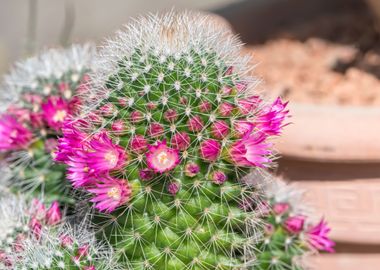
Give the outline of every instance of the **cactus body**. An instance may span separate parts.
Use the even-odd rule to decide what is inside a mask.
[[[87,45],[75,45],[67,49],[52,49],[19,63],[5,78],[2,88],[2,94],[1,101],[3,105],[0,120],[0,150],[6,157],[5,166],[10,166],[10,173],[6,183],[16,192],[26,192],[39,197],[43,195],[48,201],[59,200],[66,203],[71,200],[68,196],[69,185],[65,179],[65,169],[63,165],[54,163],[52,159],[63,122],[70,114],[74,114],[81,101],[73,96],[78,92],[85,91],[87,78],[94,52],[93,46]]]
[[[204,16],[188,13],[179,14],[169,13],[162,17],[153,15],[128,26],[100,52],[96,72],[92,77],[93,87],[83,99],[89,102],[83,107],[81,117],[66,125],[58,154],[68,166],[68,171],[79,171],[73,181],[73,185],[92,194],[92,201],[100,213],[94,220],[103,230],[103,235],[113,243],[121,260],[128,269],[246,269],[253,264],[256,237],[255,230],[257,223],[255,205],[257,198],[255,188],[238,180],[252,169],[264,168],[270,165],[272,158],[270,137],[279,133],[286,115],[285,104],[278,100],[277,112],[273,112],[273,105],[266,104],[252,90],[255,81],[247,76],[246,58],[240,56],[240,42],[226,29],[222,29]]]

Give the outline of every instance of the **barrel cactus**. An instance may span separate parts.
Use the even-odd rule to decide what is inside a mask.
[[[272,182],[264,184],[263,196],[265,197],[261,209],[262,217],[265,223],[263,235],[265,235],[258,244],[258,248],[260,251],[257,256],[257,266],[255,269],[265,270],[270,269],[276,269],[280,270],[291,269],[297,270],[308,269],[306,259],[307,255],[319,251],[334,252],[334,243],[328,236],[330,229],[324,219],[317,222],[314,221],[310,210],[302,199],[303,192],[293,186],[287,184],[277,179]]]
[[[129,269],[249,269],[254,263],[257,237],[256,233],[258,220],[255,207],[258,196],[254,187],[239,180],[251,170],[262,170],[270,166],[274,156],[271,139],[279,135],[287,117],[286,103],[279,99],[267,103],[253,90],[257,80],[249,76],[249,59],[241,55],[241,44],[229,29],[224,29],[206,16],[192,13],[178,13],[172,12],[162,16],[156,15],[144,17],[129,25],[113,39],[109,40],[96,58],[95,72],[91,77],[92,86],[82,99],[87,101],[81,109],[80,116],[65,123],[55,159],[67,164],[69,177],[74,187],[87,193],[96,210],[94,221],[101,229],[102,235],[113,244],[121,262]]]
[[[0,151],[6,158],[5,164],[10,172],[7,181],[13,190],[30,193],[38,197],[44,194],[45,200],[52,201],[56,199],[63,201],[68,200],[68,183],[65,179],[64,166],[53,162],[52,158],[57,144],[57,137],[61,134],[61,130],[64,119],[70,115],[74,114],[81,101],[73,94],[85,91],[89,72],[95,49],[90,45],[74,45],[67,49],[52,49],[17,64],[11,72],[5,76],[1,91],[1,100],[2,106],[0,120]]]

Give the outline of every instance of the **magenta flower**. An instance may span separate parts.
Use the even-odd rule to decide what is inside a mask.
[[[238,92],[243,92],[247,89],[247,85],[248,86],[246,82],[237,82],[235,85],[236,88]]]
[[[94,174],[93,170],[90,170],[88,162],[88,157],[85,151],[78,150],[71,153],[73,154],[68,157],[68,161],[65,162],[67,166],[67,176],[68,180],[72,183],[73,187],[77,188],[80,187],[85,187],[93,184],[94,179],[93,178]]]
[[[116,110],[115,106],[111,103],[108,103],[106,104],[101,107],[100,106],[100,111],[103,116],[108,117],[112,117],[116,111]]]
[[[148,147],[149,151],[146,154],[146,159],[148,167],[157,173],[163,173],[171,170],[177,166],[180,162],[179,155],[179,150],[167,147],[165,140],[161,142],[159,141],[154,145],[149,145]]]
[[[30,215],[33,217],[34,217],[39,220],[45,218],[46,214],[46,210],[45,206],[39,199],[35,198],[34,198],[31,203]]]
[[[169,110],[165,111],[164,115],[163,115],[165,120],[168,122],[173,122],[177,120],[178,119],[178,115],[176,111],[173,109],[167,109]]]
[[[54,96],[50,96],[47,101],[41,105],[43,116],[49,127],[50,127],[55,130],[60,130],[63,125],[64,120],[70,115],[69,105],[67,101],[66,101],[60,97]]]
[[[119,119],[119,120],[114,121],[112,124],[111,128],[114,133],[119,134],[123,132],[124,130],[125,132],[125,125],[123,120]]]
[[[275,100],[275,102],[269,106],[265,107],[259,116],[256,122],[257,126],[260,130],[268,135],[277,135],[281,134],[282,128],[289,123],[284,123],[285,119],[289,116],[289,110],[285,109],[288,103],[289,102],[283,103],[280,97]]]
[[[203,113],[211,111],[212,107],[211,103],[207,101],[204,101],[200,103],[199,107],[199,111]]]
[[[277,203],[273,206],[273,210],[276,215],[281,215],[285,213],[289,210],[290,207],[288,203]]]
[[[239,138],[245,137],[250,135],[254,127],[255,126],[251,123],[247,121],[239,120],[241,121],[235,121],[233,125],[234,137]]]
[[[158,123],[151,123],[147,131],[147,135],[151,137],[158,137],[164,134],[164,129],[162,125]]]
[[[55,225],[59,223],[62,219],[62,215],[60,209],[59,210],[59,205],[57,201],[54,201],[51,205],[49,209],[47,210],[45,218],[47,224],[50,225]]]
[[[200,132],[203,128],[204,124],[201,118],[198,115],[193,117],[188,120],[188,127],[191,132]]]
[[[219,142],[215,140],[211,139],[209,139],[204,141],[203,141],[200,146],[200,155],[204,160],[212,162],[213,161],[217,160],[218,156],[219,157],[221,150],[221,146]]]
[[[240,112],[245,115],[248,114],[252,113],[259,105],[261,102],[262,101],[259,96],[252,96],[247,98],[238,100],[238,107]]]
[[[171,146],[175,149],[182,151],[186,150],[189,147],[190,143],[190,139],[189,135],[185,132],[181,132],[174,134],[171,139]]]
[[[154,172],[151,170],[147,168],[143,169],[142,168],[139,172],[139,175],[141,179],[141,180],[146,181],[147,181],[151,180],[154,176]]]
[[[133,152],[141,153],[147,151],[148,147],[148,143],[146,139],[145,139],[143,135],[136,135],[131,139],[130,144],[130,148],[132,151]]]
[[[108,172],[108,171],[122,168],[126,164],[127,156],[123,148],[118,145],[114,144],[108,136],[106,132],[102,132],[92,138],[89,143],[89,149],[87,153],[88,161],[88,165],[90,169],[94,170],[95,173]]]
[[[65,248],[70,247],[72,246],[74,242],[72,238],[68,235],[64,234],[65,235],[61,235],[59,238],[61,246]]]
[[[94,188],[87,189],[88,191],[94,194],[94,198],[90,201],[95,203],[95,207],[100,211],[110,213],[118,207],[125,204],[130,198],[132,192],[130,187],[127,181],[123,179],[119,179],[113,178],[109,176],[105,176],[107,177],[98,178],[98,183],[96,183]]]
[[[190,162],[185,165],[185,175],[189,177],[193,177],[197,175],[200,171],[200,169],[199,165],[194,162]]]
[[[293,216],[286,219],[284,223],[284,228],[289,232],[295,234],[301,233],[304,227],[305,217],[300,215],[298,216]]]
[[[234,106],[232,104],[225,102],[223,103],[221,103],[218,109],[219,114],[224,117],[227,117],[231,115],[234,109]]]
[[[324,251],[332,253],[336,251],[332,248],[335,246],[335,242],[331,240],[328,236],[329,231],[330,232],[331,228],[328,227],[327,222],[322,219],[317,225],[308,229],[306,233],[307,235],[307,240],[310,245],[314,248],[321,251]]]
[[[270,147],[271,149],[272,144],[265,141],[266,137],[262,134],[256,134],[248,137],[243,138],[236,142],[232,144],[229,150],[230,159],[235,165],[240,166],[252,167],[253,166],[260,167],[264,167],[271,162],[270,158],[267,156],[271,154]]]
[[[42,224],[36,218],[32,218],[29,223],[29,227],[32,234],[36,239],[40,239],[42,231]]]
[[[139,111],[132,111],[129,117],[131,122],[131,123],[136,124],[144,120],[144,115]]]
[[[177,182],[173,182],[169,183],[167,187],[168,191],[171,195],[173,195],[177,194],[180,189],[180,184]]]
[[[11,116],[7,115],[3,115],[0,119],[0,151],[4,151],[21,149],[26,147],[30,142],[32,138],[32,133],[26,128],[19,123],[16,119]]]
[[[224,183],[227,179],[227,177],[225,173],[221,171],[214,171],[211,176],[212,181],[216,184],[220,185]]]
[[[219,139],[221,140],[227,136],[228,136],[230,130],[229,126],[226,122],[222,120],[217,120],[219,121],[215,121],[211,127],[211,133],[214,138]]]

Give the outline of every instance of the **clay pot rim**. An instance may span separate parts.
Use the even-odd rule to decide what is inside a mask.
[[[380,163],[380,108],[373,106],[369,107],[363,106],[351,106],[331,105],[294,102],[289,101],[290,113],[294,116],[291,119],[292,124],[285,128],[283,136],[279,139],[278,148],[282,155],[293,158],[315,161],[345,162],[362,163]]]

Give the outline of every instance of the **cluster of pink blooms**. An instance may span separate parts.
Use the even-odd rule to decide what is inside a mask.
[[[29,235],[28,232],[22,231],[18,232],[14,239],[13,243],[8,243],[11,247],[11,251],[17,254],[23,251],[24,247],[23,243],[28,237],[32,237],[38,240],[41,238],[42,229],[45,226],[49,227],[54,226],[60,223],[62,219],[62,215],[57,202],[53,202],[47,210],[43,203],[37,199],[33,199],[31,206],[26,215],[29,219],[28,226]],[[0,250],[0,262],[4,264],[5,266],[10,267],[13,265],[11,258],[5,250]]]
[[[303,234],[306,240],[310,247],[317,250],[330,252],[334,252],[335,243],[330,239],[328,235],[331,229],[328,227],[327,222],[323,219],[317,224],[313,226],[306,225],[307,217],[303,215],[293,215],[286,218],[282,224],[283,228],[289,233],[293,235],[298,235]],[[287,203],[276,203],[273,207],[273,211],[275,215],[280,216],[284,215],[289,214],[290,210],[290,205]]]
[[[128,202],[132,191],[127,179],[116,177],[120,175],[125,175],[124,169],[134,156],[144,157],[146,168],[139,169],[139,177],[144,181],[148,181],[159,175],[168,173],[181,164],[181,153],[187,150],[191,144],[190,133],[179,131],[171,135],[169,140],[161,140],[157,138],[164,134],[164,128],[162,124],[153,121],[147,128],[146,135],[132,134],[126,150],[114,142],[113,138],[121,136],[126,129],[122,119],[113,120],[110,130],[102,130],[90,135],[83,131],[92,123],[101,123],[102,116],[110,116],[114,114],[116,109],[113,104],[108,103],[99,108],[98,113],[93,113],[89,116],[89,120],[67,121],[62,130],[64,135],[59,141],[55,160],[67,164],[67,176],[75,188],[82,188],[93,194],[92,200],[99,211],[111,212],[116,208]],[[204,139],[199,146],[199,155],[204,162],[213,163],[222,157],[223,147],[221,141],[228,136],[234,138],[227,146],[227,157],[223,157],[236,166],[249,167],[264,167],[271,162],[270,156],[272,144],[267,140],[270,136],[279,135],[288,116],[287,103],[283,103],[279,98],[271,105],[262,105],[261,100],[256,96],[239,100],[237,109],[230,103],[221,103],[219,110],[224,116],[229,116],[233,110],[238,109],[245,114],[250,115],[260,106],[264,107],[254,120],[235,121],[232,128],[223,120],[214,121],[210,127],[212,138]],[[188,118],[188,128],[190,132],[200,132],[204,127],[204,123],[198,115]],[[183,168],[186,176],[193,177],[200,172],[200,165],[191,161],[187,161]],[[227,179],[225,172],[218,170],[211,173],[211,180],[217,184],[223,184]],[[133,124],[137,124],[145,119],[140,111],[131,111],[128,120]],[[178,117],[175,109],[169,109],[163,114],[166,121],[173,124]],[[168,190],[172,195],[179,191],[177,182],[173,182],[168,186]],[[153,102],[150,107],[155,110]],[[205,110],[209,107],[203,104]]]
[[[54,92],[54,94],[46,96],[42,94],[32,93],[26,93],[22,95],[22,105],[11,105],[4,114],[0,116],[0,151],[11,151],[25,149],[35,139],[34,136],[40,137],[42,132],[49,134],[59,134],[65,119],[74,114],[81,103],[77,97],[71,97],[72,94],[68,83],[62,82],[58,86],[46,85],[44,91]],[[87,86],[88,76],[84,76],[76,91],[83,91]]]

